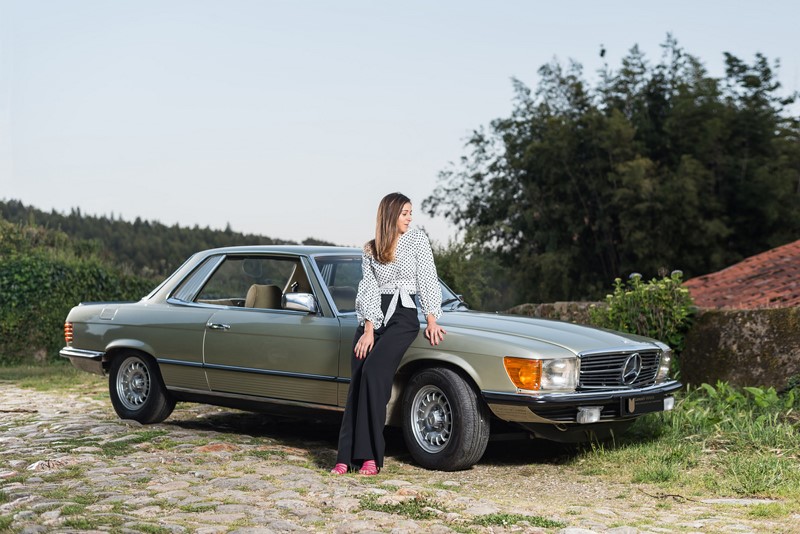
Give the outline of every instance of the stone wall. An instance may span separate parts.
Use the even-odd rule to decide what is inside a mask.
[[[701,309],[695,317],[693,325],[687,335],[684,352],[680,356],[680,380],[685,384],[696,386],[704,382],[714,384],[719,380],[738,386],[772,386],[779,390],[800,383],[800,307],[753,310],[729,310]],[[558,302],[547,304],[523,304],[510,309],[508,313],[559,320],[581,324],[590,324],[589,310],[592,305],[605,306],[605,303],[580,302]]]
[[[607,306],[602,302],[554,302],[556,303],[532,304],[522,304],[509,309],[506,313],[549,319],[558,320],[580,324],[591,324],[589,309],[593,306]]]
[[[704,382],[712,384],[719,380],[740,386],[773,386],[780,391],[800,379],[800,307],[754,310],[701,310],[687,335],[685,349],[681,356],[681,381],[685,384],[699,385]]]

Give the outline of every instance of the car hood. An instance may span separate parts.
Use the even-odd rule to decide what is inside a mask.
[[[443,314],[440,323],[446,328],[470,331],[481,331],[503,336],[512,336],[563,348],[576,354],[587,351],[606,351],[637,350],[644,345],[650,348],[657,348],[655,340],[641,336],[559,321],[506,314],[469,311],[454,311]]]

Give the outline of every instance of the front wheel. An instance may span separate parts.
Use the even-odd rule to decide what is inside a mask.
[[[112,405],[120,418],[134,420],[144,424],[159,423],[166,419],[174,409],[176,401],[168,393],[161,379],[159,370],[152,358],[134,352],[130,352],[114,358],[110,367],[109,384],[109,389]]]
[[[479,460],[485,451],[489,439],[490,419],[488,408],[478,397],[474,389],[456,372],[447,368],[433,368],[422,370],[413,376],[405,389],[403,399],[403,432],[406,445],[415,461],[425,468],[446,471],[455,471],[469,468]]]

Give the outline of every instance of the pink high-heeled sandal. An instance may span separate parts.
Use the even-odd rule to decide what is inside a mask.
[[[378,475],[379,471],[374,460],[366,460],[359,471],[359,475],[371,476]]]
[[[349,469],[349,467],[345,464],[341,463],[337,463],[334,468],[330,471],[331,474],[338,475],[343,475],[347,473]]]

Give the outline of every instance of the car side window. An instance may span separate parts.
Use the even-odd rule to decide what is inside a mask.
[[[332,257],[316,258],[316,262],[336,308],[341,313],[355,312],[355,301],[358,285],[362,277],[361,258],[354,256]]]
[[[263,256],[228,256],[216,269],[193,300],[199,303],[247,308],[274,309],[282,309],[281,301],[284,292],[296,291],[301,287],[309,287],[308,279],[298,258],[267,257]]]

